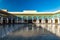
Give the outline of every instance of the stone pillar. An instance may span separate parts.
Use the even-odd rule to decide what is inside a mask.
[[[36,25],[38,28],[40,26],[38,17],[37,16]]]
[[[1,23],[1,16],[0,18],[0,25]]]
[[[34,18],[33,17],[35,16],[32,16],[32,23],[35,23],[33,22]]]
[[[33,22],[33,15],[32,17],[32,24]]]
[[[13,18],[11,18],[11,23],[13,23]]]
[[[54,25],[55,21],[55,20],[56,19],[52,18],[52,22]]]
[[[8,22],[8,17],[7,19],[7,24]]]
[[[1,17],[1,25],[3,22],[3,17]]]
[[[16,22],[18,23],[18,16]]]
[[[36,23],[36,26],[39,27],[41,25],[38,23]]]
[[[39,30],[39,28],[37,28],[37,33]]]
[[[47,24],[49,20],[48,19],[47,17]]]
[[[45,23],[45,20],[42,19],[42,23]]]
[[[34,27],[32,25],[32,31],[34,31]]]
[[[45,28],[46,25],[44,24],[40,24],[42,28]]]
[[[48,19],[48,23],[51,23],[51,19]]]
[[[20,16],[22,17],[22,24],[24,22],[23,17],[24,16]]]
[[[58,27],[57,30],[56,35],[60,37],[60,25],[56,26]]]
[[[52,25],[52,27],[51,32],[55,34],[56,32],[56,30],[55,25]]]
[[[28,22],[28,15],[27,17],[27,24]]]
[[[26,31],[28,31],[28,27],[26,27]]]
[[[52,27],[51,24],[48,24],[47,30],[50,31]]]
[[[58,18],[57,17],[58,21],[58,24],[60,24],[60,19]]]
[[[41,18],[41,23],[43,23],[43,20]]]
[[[39,18],[37,16],[36,24],[39,24]]]

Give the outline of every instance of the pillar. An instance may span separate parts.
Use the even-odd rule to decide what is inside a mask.
[[[53,17],[51,21],[53,24],[55,23],[55,19]]]
[[[11,18],[11,23],[13,23],[13,18]]]
[[[32,23],[34,23],[33,20],[34,20],[34,16],[32,16]]]
[[[26,27],[26,31],[28,31],[28,27]]]
[[[38,17],[37,16],[36,22],[36,26],[39,27],[40,26]]]
[[[8,17],[7,19],[7,24],[8,22]]]
[[[39,28],[37,28],[37,33],[39,30]]]
[[[55,25],[52,25],[52,29],[50,29],[52,33],[54,33],[55,35],[56,31]]]
[[[36,23],[36,26],[39,27],[41,25],[38,23]]]
[[[37,16],[36,24],[40,23],[39,22],[39,18]]]
[[[45,24],[45,29],[48,29],[48,24]]]
[[[5,30],[8,32],[5,33],[9,34],[10,30],[9,30]],[[8,29],[9,27],[7,24],[6,27]]]
[[[22,24],[24,22],[23,17],[24,16],[20,16],[22,17]]]
[[[43,20],[41,18],[41,23],[43,23]]]
[[[0,18],[0,25],[1,23],[1,16]]]
[[[49,23],[47,29],[49,32],[50,30],[51,25]]]
[[[42,23],[45,23],[45,21],[46,20],[42,19]]]
[[[32,24],[33,22],[33,15],[32,17]]]
[[[34,27],[32,25],[32,31],[34,31]]]
[[[27,24],[28,22],[28,15],[27,17]]]
[[[56,31],[57,34],[56,35],[60,37],[60,25],[58,25],[57,32]]]
[[[18,23],[18,16],[16,22]]]
[[[51,19],[48,19],[48,23],[51,23]]]
[[[3,22],[3,17],[1,17],[1,25]]]

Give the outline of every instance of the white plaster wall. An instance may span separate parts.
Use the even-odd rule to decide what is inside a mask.
[[[48,23],[51,23],[51,19],[48,19]]]
[[[60,19],[58,18],[57,17],[58,21],[58,24],[60,24]]]
[[[45,23],[45,20],[40,21],[43,23]]]

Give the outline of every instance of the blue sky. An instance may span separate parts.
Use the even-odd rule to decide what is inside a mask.
[[[30,10],[36,10],[41,12],[44,11],[55,11],[60,9],[60,0],[0,0],[0,9],[8,9],[8,11],[17,11]]]

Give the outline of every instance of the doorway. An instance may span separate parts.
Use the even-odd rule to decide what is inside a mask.
[[[39,19],[39,23],[41,23],[41,19]]]
[[[25,21],[23,22],[28,23],[28,20],[26,19],[23,20]]]
[[[36,20],[36,19],[34,19],[33,21],[35,24]]]
[[[48,23],[48,19],[45,19],[45,23]]]
[[[55,19],[55,23],[58,23],[58,19]]]

